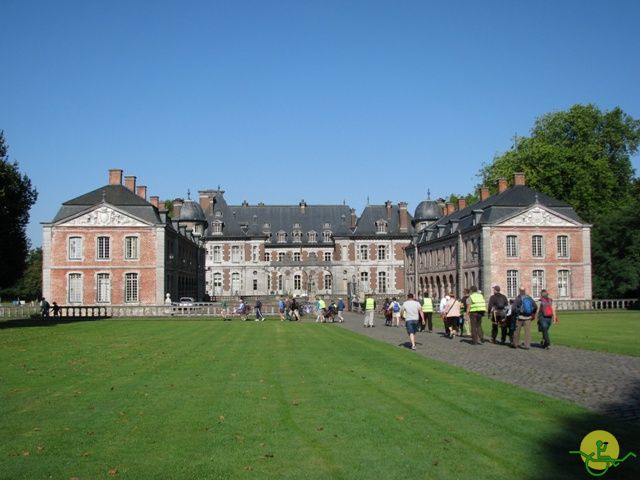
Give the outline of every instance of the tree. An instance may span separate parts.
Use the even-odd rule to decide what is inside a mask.
[[[39,300],[42,296],[42,249],[38,248],[30,251],[26,261],[26,268],[21,278],[12,286],[4,289],[0,291],[0,296],[6,299]]]
[[[634,173],[630,159],[638,150],[640,142],[640,120],[635,120],[618,108],[603,113],[593,105],[575,105],[567,111],[549,113],[537,119],[529,137],[516,137],[510,150],[494,158],[493,162],[482,169],[480,175],[485,185],[494,186],[499,178],[511,178],[514,172],[524,172],[530,187],[570,203],[582,218],[589,222],[594,222],[601,215],[609,212],[629,201],[633,187]]]
[[[592,257],[594,268],[594,283],[593,287],[596,297],[603,298],[639,298],[640,292],[640,180],[636,180],[636,185],[630,202],[616,210],[600,217],[592,233]]]
[[[31,185],[30,179],[25,175],[20,174],[17,162],[10,163],[7,153],[8,148],[5,144],[4,131],[0,131],[0,226],[0,273],[0,288],[13,285],[20,277],[25,270],[26,260],[29,244],[25,230],[29,220],[29,211],[37,198],[37,192]]]

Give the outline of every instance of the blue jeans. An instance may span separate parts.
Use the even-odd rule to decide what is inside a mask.
[[[543,344],[546,348],[546,346],[550,346],[549,329],[551,325],[552,321],[552,317],[541,316],[538,320],[538,330],[542,333],[543,339]]]

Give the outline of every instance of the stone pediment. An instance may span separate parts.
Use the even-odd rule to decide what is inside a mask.
[[[563,227],[576,226],[576,224],[562,217],[539,206],[534,206],[526,211],[516,215],[500,223],[501,226],[516,227]]]
[[[149,226],[145,223],[107,206],[101,206],[89,212],[72,219],[64,223],[65,226],[92,227],[138,227]]]

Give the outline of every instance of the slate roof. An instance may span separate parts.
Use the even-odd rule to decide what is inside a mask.
[[[123,185],[107,185],[63,203],[53,220],[53,223],[59,222],[66,219],[82,213],[91,207],[99,204],[103,202],[114,206],[122,211],[149,223],[154,224],[163,223],[161,219],[158,211],[153,205],[134,193]]]
[[[436,201],[432,200],[427,200],[420,202],[416,208],[414,215],[415,222],[426,221],[433,221],[438,219],[442,217],[442,211],[440,207]]]
[[[367,205],[357,222],[354,236],[359,237],[377,236],[381,237],[386,234],[377,234],[376,221],[382,220],[387,222],[388,226],[388,230],[386,236],[390,236],[399,235],[408,236],[413,233],[413,228],[411,224],[412,217],[407,212],[408,226],[407,232],[400,232],[400,211],[398,205],[391,205],[388,212],[386,205]]]
[[[200,205],[196,202],[192,200],[185,200],[180,210],[180,214],[179,219],[182,222],[205,222],[206,220],[204,213]]]
[[[486,200],[477,202],[453,213],[443,217],[420,233],[417,240],[418,245],[437,238],[444,238],[454,233],[451,226],[456,220],[458,224],[457,230],[464,232],[476,227],[473,222],[474,211],[482,211],[477,225],[489,225],[499,223],[531,207],[536,203],[570,220],[581,224],[585,223],[568,203],[554,198],[523,185],[518,185],[510,188],[501,193],[491,196]],[[442,231],[441,236],[437,236],[438,229]]]

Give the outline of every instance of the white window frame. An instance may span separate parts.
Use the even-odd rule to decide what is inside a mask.
[[[83,260],[83,237],[75,235],[68,238],[68,260],[73,261]]]
[[[126,272],[124,276],[124,292],[123,298],[125,303],[133,304],[134,303],[139,303],[140,278],[140,274],[137,272]]]
[[[388,250],[386,245],[378,245],[377,254],[378,252],[378,260],[387,260],[387,250]]]
[[[312,243],[316,243],[317,241],[317,232],[313,231],[309,231],[307,235],[308,235],[308,242]]]
[[[569,246],[570,244],[568,235],[558,235],[556,242],[557,243],[556,250],[557,258],[561,258],[565,259],[570,258],[570,250]]]
[[[327,290],[331,290],[332,288],[332,275],[329,273],[325,273],[323,278],[324,284],[324,289]]]
[[[240,246],[238,245],[233,245],[231,248],[232,256],[231,254],[231,259],[232,263],[240,263],[242,260],[242,250]]]
[[[568,269],[562,269],[557,271],[557,290],[559,298],[569,298],[571,295],[571,271]]]
[[[270,262],[271,260],[271,253],[269,252],[265,252],[264,256],[264,260],[267,262]]]
[[[506,275],[507,297],[511,298],[515,298],[518,294],[520,279],[519,271],[514,269],[509,269],[511,270],[507,270]]]
[[[277,242],[280,243],[285,243],[286,241],[286,232],[285,232],[279,231],[281,232],[277,232]]]
[[[286,253],[284,252],[278,252],[278,262],[284,262],[286,259]]]
[[[331,242],[331,238],[332,232],[330,231],[323,231],[323,242]]]
[[[212,261],[215,263],[221,263],[222,261],[222,246],[218,245],[214,245],[212,251]]]
[[[382,294],[387,292],[387,273],[384,271],[379,271],[378,274],[378,287],[377,291]]]
[[[83,277],[82,273],[76,272],[69,272],[67,275],[67,295],[69,304],[79,304],[83,303]]]
[[[332,252],[324,252],[324,261],[327,262],[331,262],[332,260]]]
[[[360,244],[358,248],[358,259],[363,261],[367,261],[368,260],[369,246],[368,244]]]
[[[536,269],[532,271],[531,282],[532,286],[531,293],[534,298],[538,298],[541,296],[541,292],[545,287],[545,271],[542,269]]]
[[[532,235],[531,240],[531,253],[533,258],[544,258],[545,254],[544,249],[544,235],[535,234],[537,235]]]
[[[302,282],[302,276],[299,274],[295,274],[293,277],[293,284],[294,290],[301,290]]]
[[[124,256],[125,260],[139,260],[140,256],[140,245],[139,236],[135,235],[127,235],[124,239]]]
[[[506,250],[505,254],[507,258],[518,258],[519,254],[519,244],[517,235],[507,235],[505,240]]]
[[[98,272],[96,275],[96,303],[111,303],[111,275],[106,272]]]
[[[223,290],[223,276],[221,272],[214,272],[213,275],[213,283],[214,295],[218,295],[222,294]]]
[[[296,262],[301,262],[301,258],[302,256],[300,252],[294,252],[293,255],[293,261]]]
[[[366,272],[360,272],[359,281],[359,287],[360,291],[367,293],[371,290],[370,289],[369,272],[364,271]]]
[[[111,260],[111,237],[106,235],[101,235],[96,237],[96,260],[102,261],[106,261]],[[103,240],[106,244],[104,245],[101,244]],[[105,255],[105,251],[106,250],[106,257]]]

